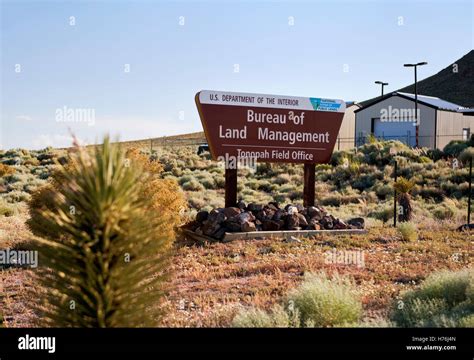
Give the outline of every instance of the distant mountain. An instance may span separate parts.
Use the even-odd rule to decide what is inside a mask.
[[[472,50],[464,56],[436,74],[418,82],[417,88],[418,94],[437,97],[465,107],[474,107],[474,50]],[[414,93],[414,84],[413,84],[395,91]],[[373,98],[360,103],[360,105],[365,106],[378,98]],[[455,68],[454,64],[457,64],[457,72],[453,72]]]

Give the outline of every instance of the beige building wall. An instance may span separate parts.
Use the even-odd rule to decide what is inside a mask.
[[[470,129],[470,134],[474,133],[474,116],[470,116],[464,115],[460,113],[449,111],[437,110],[437,127],[436,148],[442,149],[452,140],[463,140],[463,129]]]
[[[372,128],[372,119],[379,119],[381,116],[382,109],[388,110],[390,105],[392,109],[414,109],[414,102],[399,96],[392,96],[373,105],[361,110],[356,113],[355,126],[355,133],[358,141],[357,146],[364,144],[360,140],[360,139],[371,134]],[[435,135],[435,129],[436,109],[419,103],[418,105],[420,116],[419,141],[421,147],[434,147]]]
[[[345,112],[334,150],[335,151],[353,148],[355,145],[355,115],[354,111],[360,108],[357,104],[353,104],[346,108]]]

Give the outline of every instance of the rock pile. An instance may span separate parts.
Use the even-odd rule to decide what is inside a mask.
[[[200,211],[197,215],[195,221],[191,222],[185,227],[198,234],[204,235],[218,239],[222,239],[226,232],[278,231],[283,230],[315,230],[364,229],[364,218],[355,218],[346,222],[331,215],[323,208],[319,206],[314,206],[304,207],[301,205],[295,205],[289,204],[282,208],[275,202],[271,202],[266,205],[251,203],[247,205],[243,202],[239,202],[236,207],[221,208],[215,209],[209,212],[205,211]]]

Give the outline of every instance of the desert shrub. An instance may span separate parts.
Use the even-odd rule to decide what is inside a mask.
[[[401,237],[404,241],[416,241],[418,238],[418,232],[417,228],[415,224],[411,222],[402,222],[397,225],[397,229]]]
[[[0,177],[8,176],[14,174],[15,172],[15,168],[11,167],[11,166],[0,163]]]
[[[438,202],[442,202],[445,197],[445,195],[442,189],[435,187],[429,186],[427,186],[420,189],[419,194],[422,198],[427,199],[432,199]]]
[[[347,150],[340,150],[342,151],[337,151],[333,153],[331,157],[330,164],[328,165],[337,166],[342,165],[346,165],[348,166],[353,160],[353,154],[351,151]],[[327,169],[331,169],[331,166],[327,167],[325,168]]]
[[[343,326],[358,322],[362,313],[362,306],[360,301],[356,296],[353,284],[349,280],[344,279],[337,275],[330,279],[324,274],[308,274],[303,283],[289,294],[287,300],[288,306],[292,307],[299,312],[301,324],[308,326],[323,327],[328,327]]]
[[[316,167],[316,172],[323,171],[329,171],[333,169],[331,168],[333,168],[331,164],[317,164]]]
[[[385,199],[391,195],[393,194],[393,189],[391,186],[382,184],[378,186],[376,186],[375,191],[376,195],[381,199]]]
[[[355,293],[352,282],[337,275],[330,279],[324,274],[307,274],[302,284],[288,294],[284,306],[276,305],[269,312],[256,308],[252,308],[240,311],[234,318],[232,325],[236,327],[326,327],[353,326],[360,320],[362,312],[362,305]]]
[[[342,205],[351,204],[356,204],[360,202],[361,197],[357,194],[343,195],[336,193],[336,194],[325,197],[320,200],[321,205],[326,206],[333,206],[337,207]]]
[[[92,156],[82,149],[75,154],[68,166],[60,168],[55,177],[60,180],[50,187],[49,200],[52,206],[41,211],[34,209],[32,221],[40,220],[49,225],[50,233],[42,232],[42,238],[35,238],[36,247],[39,251],[41,263],[45,266],[36,279],[43,289],[41,306],[34,306],[44,324],[62,327],[118,327],[155,325],[160,313],[158,303],[162,295],[164,270],[167,265],[167,253],[173,240],[168,233],[170,217],[156,210],[155,193],[150,191],[154,186],[154,171],[159,171],[159,165],[150,163],[140,164],[139,158],[132,158],[128,161],[118,145],[112,145],[106,137],[103,146],[94,148]],[[69,311],[72,300],[75,308]]]
[[[199,180],[199,181],[203,186],[206,189],[214,189],[216,188],[216,184],[213,178],[209,176],[205,177],[201,177]]]
[[[22,160],[21,157],[17,156],[15,156],[15,157],[3,159],[1,164],[14,166],[20,165],[22,164]]]
[[[372,175],[362,175],[362,176],[355,178],[355,179],[352,183],[352,187],[354,188],[362,191],[370,188],[375,184],[376,178]]]
[[[7,193],[3,195],[3,199],[7,202],[10,203],[14,203],[25,202],[29,200],[31,196],[26,192],[18,190],[14,190]]]
[[[426,156],[421,156],[418,158],[418,162],[423,163],[421,164],[425,164],[432,163],[433,160],[430,157]]]
[[[399,167],[398,171],[398,175],[403,177],[409,179],[413,177],[423,171],[425,167],[425,165],[420,163],[407,163],[406,165],[402,166]]]
[[[468,326],[472,323],[472,319],[474,315],[474,299],[471,294],[474,290],[474,270],[471,268],[458,271],[440,271],[429,276],[421,285],[418,289],[407,292],[403,294],[402,298],[393,305],[391,316],[392,320],[399,326],[406,327],[449,327]]]
[[[200,210],[204,208],[207,204],[207,201],[203,198],[198,196],[194,197],[195,196],[189,196],[188,199],[188,203],[190,208]]]
[[[294,202],[294,201],[299,200],[303,198],[303,190],[295,189],[297,190],[293,190],[289,192],[288,191],[288,196],[290,200]]]
[[[8,203],[1,198],[0,199],[0,216],[10,217],[16,214],[16,209],[13,205]]]
[[[468,165],[472,159],[473,161],[474,159],[474,147],[468,147],[462,151],[459,156],[459,160],[466,165]]]
[[[446,199],[446,200],[439,204],[435,205],[435,207],[431,210],[430,210],[434,217],[435,218],[439,220],[445,220],[454,218],[458,212],[458,210],[455,204],[452,200],[448,199]]]
[[[267,192],[268,193],[272,192],[274,188],[273,184],[266,180],[263,180],[259,181],[257,189],[263,191]]]
[[[368,216],[384,222],[384,223],[392,219],[393,219],[393,207],[389,206],[385,207],[382,207],[384,208],[374,210],[368,213]]]
[[[466,149],[468,146],[469,148],[469,143],[465,141],[459,140],[452,140],[444,147],[443,151],[446,156],[458,157],[460,153]]]
[[[290,179],[290,175],[286,174],[280,174],[272,181],[276,184],[281,185],[289,183],[291,178]]]
[[[300,325],[298,314],[296,313],[291,314],[280,305],[275,305],[269,312],[253,307],[249,309],[244,309],[238,312],[232,322],[232,327],[245,328],[277,328],[281,327],[285,328],[296,327]]]
[[[200,191],[204,190],[204,186],[195,179],[191,179],[191,180],[184,182],[181,186],[183,190],[190,191]]]
[[[436,162],[437,161],[443,158],[444,154],[442,150],[438,149],[432,149],[428,150],[427,156],[431,159]]]
[[[469,181],[469,173],[467,169],[457,169],[453,171],[452,172],[449,177],[446,177],[452,182],[458,184],[468,181]]]
[[[221,175],[217,175],[214,177],[215,185],[216,183],[216,188],[221,189],[225,187],[225,177]]]
[[[340,189],[348,185],[349,185],[350,181],[359,175],[359,165],[357,164],[351,164],[346,167],[344,166],[338,166],[333,173],[331,178],[336,186]]]
[[[265,163],[257,163],[256,175],[259,176],[265,176],[270,177],[275,175],[273,168],[271,163]]]

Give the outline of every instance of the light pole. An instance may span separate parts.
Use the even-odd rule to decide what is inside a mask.
[[[419,147],[419,132],[418,113],[418,109],[417,88],[417,67],[420,66],[427,65],[427,62],[418,62],[420,63],[412,64],[404,64],[404,67],[414,67],[414,71],[415,81],[414,85],[415,99],[415,115],[416,135],[416,147]]]
[[[384,86],[388,85],[390,84],[385,82],[379,81],[375,81],[375,84],[380,84],[381,86],[381,97],[383,97],[384,93]]]

